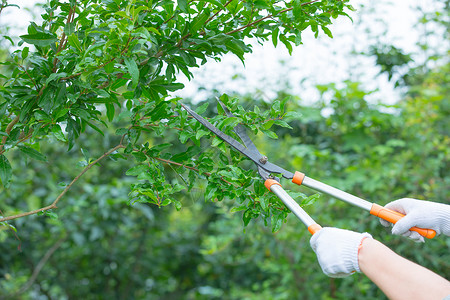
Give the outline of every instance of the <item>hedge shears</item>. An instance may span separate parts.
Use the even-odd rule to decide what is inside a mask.
[[[279,179],[271,174],[276,174],[290,180],[297,185],[303,185],[365,210],[376,216],[392,223],[395,223],[405,215],[383,207],[375,203],[373,203],[308,177],[303,173],[296,171],[293,173],[277,165],[270,162],[266,156],[262,155],[246,133],[246,129],[243,125],[237,124],[233,129],[244,145],[228,135],[222,132],[208,121],[185,105],[181,104],[184,109],[193,117],[214,134],[239,152],[247,157],[255,163],[259,174],[264,181],[264,185],[282,201],[294,215],[298,217],[307,228],[310,233],[314,234],[322,228],[319,224],[315,222],[283,188],[280,183]],[[435,230],[413,227],[409,230],[415,231],[427,238],[433,238],[436,234]],[[223,109],[228,117],[235,117],[220,100],[218,100]]]

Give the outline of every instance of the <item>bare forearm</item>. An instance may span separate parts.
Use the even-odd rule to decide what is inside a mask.
[[[367,276],[392,300],[401,299],[421,299],[432,300],[434,299],[441,300],[450,294],[450,282],[444,278],[423,267],[412,262],[398,255],[381,243],[372,239],[364,239],[358,258],[361,271]]]

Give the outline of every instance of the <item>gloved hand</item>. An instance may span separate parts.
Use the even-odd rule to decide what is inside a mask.
[[[419,242],[424,242],[424,238],[416,232],[408,230],[412,227],[426,228],[436,230],[436,235],[443,234],[449,236],[450,234],[450,205],[445,204],[419,200],[408,198],[404,198],[392,202],[386,205],[385,207],[406,215],[395,224],[392,229],[392,234],[407,236],[412,239]],[[391,223],[382,219],[380,219],[381,224],[387,227],[391,225]]]
[[[327,228],[324,228],[314,234],[310,240],[310,244],[317,256],[320,265],[324,273],[329,276],[337,278],[348,276],[356,272],[361,272],[359,267],[358,256],[359,248],[364,238],[373,238],[369,233],[361,233],[335,228]]]

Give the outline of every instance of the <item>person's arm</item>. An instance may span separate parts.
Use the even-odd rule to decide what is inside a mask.
[[[370,279],[391,299],[408,299],[441,300],[450,295],[450,282],[444,278],[398,255],[381,243],[375,240],[367,233],[361,233],[335,228],[324,228],[313,235],[310,241],[311,247],[315,252],[323,272],[330,277],[345,277],[357,272],[362,272]]]
[[[444,278],[423,267],[412,262],[398,255],[391,250],[379,241],[372,239],[363,239],[358,258],[360,270],[369,278],[385,293],[388,298],[393,300],[400,299],[425,299],[430,300],[434,299],[441,300],[450,294],[450,282]]]

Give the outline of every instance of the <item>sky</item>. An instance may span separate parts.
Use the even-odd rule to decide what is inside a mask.
[[[295,48],[291,56],[283,44],[279,43],[276,49],[270,40],[262,45],[253,42],[253,53],[245,54],[245,67],[234,54],[225,55],[220,62],[210,61],[205,65],[193,70],[194,78],[190,81],[181,74],[180,78],[186,87],[175,95],[192,98],[196,101],[201,101],[210,94],[200,89],[215,90],[220,94],[237,92],[262,94],[267,99],[273,98],[278,90],[287,87],[292,94],[299,95],[304,103],[312,103],[318,100],[319,94],[315,88],[316,84],[339,83],[349,79],[362,82],[364,87],[369,90],[380,90],[372,95],[374,101],[381,101],[388,104],[394,103],[400,99],[399,91],[394,89],[393,84],[388,81],[386,76],[377,76],[379,70],[372,57],[351,55],[352,52],[362,52],[367,51],[368,46],[380,42],[392,44],[408,52],[417,52],[416,44],[420,37],[420,31],[415,28],[419,17],[413,7],[420,6],[425,9],[426,3],[420,0],[403,0],[391,1],[387,0],[371,1],[354,0],[350,2],[357,10],[349,13],[353,20],[343,17],[338,18],[330,28],[335,38],[331,39],[323,34],[316,40],[311,32],[303,32],[303,44]],[[37,21],[35,15],[38,10],[32,8],[37,0],[11,0],[7,2],[19,5],[22,9],[12,8],[5,9],[0,16],[0,26],[11,26],[17,36],[26,33],[26,28],[31,20]],[[379,42],[373,39],[374,34],[379,36]]]
[[[316,40],[311,32],[303,32],[303,44],[295,48],[291,56],[281,42],[276,49],[270,40],[263,45],[253,44],[253,53],[245,55],[245,67],[237,57],[231,54],[224,57],[221,62],[211,61],[194,72],[194,81],[182,80],[186,87],[183,91],[179,92],[180,96],[188,96],[200,101],[208,92],[202,92],[197,89],[204,86],[206,90],[217,89],[219,93],[244,92],[263,93],[269,99],[274,96],[280,88],[280,81],[288,81],[288,87],[294,95],[298,95],[307,103],[315,102],[320,97],[314,85],[333,82],[338,83],[349,79],[362,82],[368,90],[380,90],[372,96],[374,101],[380,100],[387,104],[394,103],[400,99],[400,94],[388,80],[386,76],[377,76],[379,69],[375,64],[374,58],[361,55],[357,58],[350,53],[366,51],[369,45],[375,42],[368,36],[368,31],[377,34],[382,34],[381,42],[390,43],[408,52],[417,51],[416,43],[419,39],[419,32],[413,30],[419,16],[412,8],[421,1],[413,1],[399,0],[394,2],[382,0],[362,7],[366,1],[353,1],[356,11],[350,13],[353,21],[343,17],[337,20],[330,28],[335,38],[331,39],[324,34]],[[367,13],[372,8],[375,13]],[[230,79],[237,74],[236,79]]]

